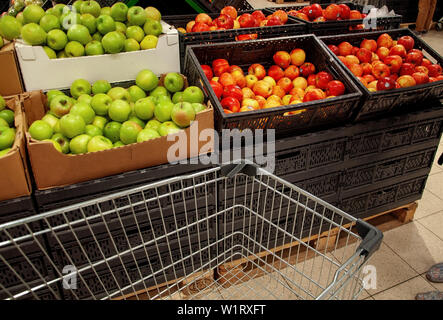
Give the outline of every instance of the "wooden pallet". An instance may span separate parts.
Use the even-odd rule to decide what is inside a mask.
[[[304,238],[301,242],[286,244],[267,251],[258,253],[253,256],[236,260],[231,262],[224,263],[214,270],[195,274],[190,277],[174,280],[157,287],[154,287],[131,294],[117,298],[116,300],[128,299],[133,300],[138,299],[145,300],[158,295],[162,292],[161,296],[175,296],[178,298],[185,298],[203,290],[212,288],[212,286],[219,285],[226,288],[233,285],[239,284],[253,278],[257,278],[262,276],[269,272],[269,265],[274,269],[280,269],[286,266],[280,262],[284,260],[290,264],[299,263],[312,258],[315,256],[315,252],[300,244],[302,242],[309,245],[310,248],[315,248],[321,252],[328,252],[351,244],[358,240],[346,236],[337,228],[311,237]],[[363,219],[383,232],[397,228],[412,221],[418,206],[417,201],[388,211],[382,212]],[[342,227],[349,229],[352,226],[349,224]],[[357,232],[353,227],[352,231]]]

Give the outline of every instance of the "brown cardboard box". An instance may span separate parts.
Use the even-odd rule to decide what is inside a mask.
[[[24,92],[23,87],[19,66],[14,48],[14,44],[10,42],[0,49],[0,68],[1,72],[0,81],[0,95],[5,96],[16,95]]]
[[[196,157],[200,154],[214,151],[213,135],[210,140],[211,144],[209,149],[199,151],[202,147],[207,145],[209,141],[199,141],[198,137],[191,137],[191,131],[200,133],[204,129],[214,129],[212,107],[197,114],[196,119],[191,126],[180,133],[143,142],[103,151],[78,155],[66,155],[57,151],[50,142],[44,142],[33,140],[27,131],[29,125],[34,121],[42,118],[45,113],[45,96],[40,90],[22,94],[26,120],[26,138],[29,157],[36,185],[39,190],[63,186],[86,181],[133,170],[168,163],[167,152],[170,146],[176,143],[175,141],[168,141],[168,137],[176,137],[180,135],[183,138],[179,144],[187,151],[177,158],[181,159]],[[197,139],[198,148],[194,145]],[[192,139],[193,145],[189,144]]]
[[[24,123],[23,114],[21,108],[20,100],[18,96],[5,97],[7,108],[14,110],[15,115],[16,138],[11,151],[4,156],[0,158],[0,201],[11,199],[18,197],[30,195],[32,190],[26,160],[26,152],[24,134]]]

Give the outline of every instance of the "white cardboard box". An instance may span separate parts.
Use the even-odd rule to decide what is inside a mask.
[[[153,49],[94,56],[85,56],[73,58],[49,59],[42,46],[30,46],[20,41],[16,41],[15,47],[25,88],[25,91],[59,89],[69,88],[74,80],[81,78],[92,82],[104,79],[111,83],[116,82],[133,80],[141,69],[151,69],[157,76],[170,72],[180,72],[180,64],[178,31],[162,21],[163,34],[159,36],[157,47]]]

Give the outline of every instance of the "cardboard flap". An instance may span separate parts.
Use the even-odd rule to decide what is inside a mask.
[[[42,119],[45,114],[45,102],[46,96],[40,91],[31,91],[33,92],[28,92],[22,95],[22,104],[24,115],[25,130],[29,129],[28,128],[34,121]],[[38,105],[40,107],[34,107]]]

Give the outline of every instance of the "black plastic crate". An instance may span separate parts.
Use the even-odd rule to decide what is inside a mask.
[[[232,6],[238,10],[250,10],[254,8],[249,4],[247,0],[211,0],[213,1],[205,0],[198,0],[198,3],[205,7],[205,9],[209,12],[220,12],[224,7],[228,6]]]
[[[202,45],[211,43],[228,42],[235,41],[237,36],[249,34],[257,34],[257,39],[275,38],[285,36],[305,34],[307,30],[305,24],[292,17],[288,16],[288,20],[285,25],[235,29],[200,32],[183,33],[179,32],[180,62],[183,71],[187,46],[192,45]],[[197,15],[186,15],[164,16],[162,19],[167,23],[177,28],[181,27],[186,29],[186,25],[189,21],[193,21]],[[209,13],[208,15],[213,19],[217,18],[220,14],[220,10],[215,13]],[[251,13],[257,10],[249,9],[251,10],[239,11],[238,16],[245,13]],[[262,10],[265,15],[272,14],[272,11],[268,9],[256,9],[258,10]]]
[[[286,37],[275,39],[234,42],[220,44],[198,45],[188,47],[187,52],[184,71],[192,83],[199,85],[205,91],[214,107],[215,129],[220,132],[224,129],[237,129],[241,130],[248,129],[275,129],[276,135],[302,133],[312,130],[342,124],[348,121],[352,116],[361,99],[361,93],[344,70],[332,57],[331,53],[324,50],[323,46],[314,35]],[[334,78],[342,81],[346,88],[346,94],[338,97],[308,102],[295,105],[228,114],[225,113],[200,65],[205,64],[211,64],[214,59],[225,58],[233,65],[237,65],[246,71],[252,63],[261,63],[266,69],[273,63],[272,56],[278,50],[290,51],[295,48],[301,48],[310,53],[308,58],[318,69],[330,72]],[[283,115],[290,111],[302,111],[301,113],[290,115]]]
[[[393,16],[377,17],[376,21],[368,19],[365,25],[365,19],[342,20],[336,21],[312,22],[295,17],[298,21],[306,23],[308,33],[312,33],[318,36],[334,35],[348,33],[359,33],[371,30],[386,30],[399,28],[402,21],[402,16],[397,14]],[[358,4],[351,2],[345,2],[341,1],[340,3],[343,3],[349,6],[351,10],[358,10],[362,13],[368,14],[370,12],[364,12],[364,5]],[[298,6],[293,6],[277,7],[270,9],[274,11],[281,9],[287,12],[291,10],[301,10],[306,5],[302,5]],[[326,3],[319,5],[324,9],[332,3]],[[363,29],[355,28],[361,24],[370,29]]]
[[[364,96],[358,109],[353,118],[358,121],[379,117],[391,112],[400,111],[405,113],[418,107],[425,108],[428,100],[443,98],[443,81],[439,81],[425,84],[417,85],[413,87],[403,88],[383,91],[371,92],[367,89],[337,57],[333,54],[334,58],[345,70],[348,75],[359,88]],[[326,45],[333,44],[337,45],[340,43],[346,41],[359,48],[362,39],[372,39],[377,40],[380,35],[387,32],[394,39],[404,36],[411,36],[415,42],[415,48],[423,51],[426,59],[432,57],[430,61],[434,60],[443,67],[443,57],[425,42],[408,29],[397,29],[395,30],[368,32],[356,35],[352,34],[328,36],[319,38],[327,49],[331,52]]]

